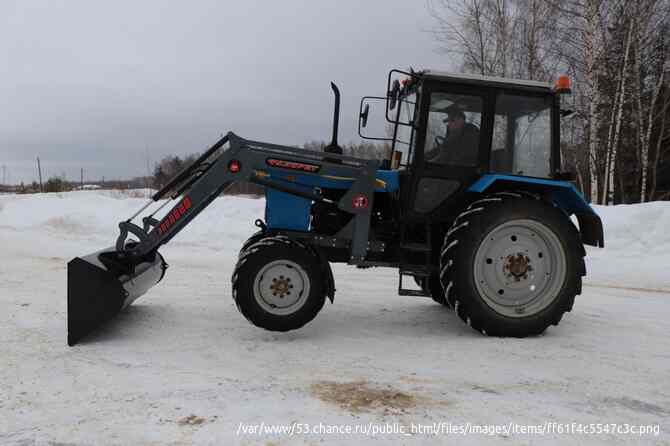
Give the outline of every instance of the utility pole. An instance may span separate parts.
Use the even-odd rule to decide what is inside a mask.
[[[145,148],[146,160],[146,165],[147,171],[145,181],[145,189],[149,189],[151,185],[150,183],[151,179],[150,163],[149,154],[149,148],[148,144]],[[148,191],[147,194],[148,192],[150,196],[150,194]]]
[[[37,157],[37,163],[39,178],[40,192],[43,192],[42,175],[41,170],[41,166],[39,157]]]
[[[2,184],[5,185],[7,184],[6,177],[6,165],[2,165],[3,177]]]
[[[84,172],[83,168],[81,168],[81,190],[83,190],[84,186],[84,179],[83,181],[84,176],[83,172]]]

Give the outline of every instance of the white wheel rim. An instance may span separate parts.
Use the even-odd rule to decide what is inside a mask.
[[[497,227],[488,233],[478,248],[474,262],[474,278],[477,291],[484,301],[495,311],[505,316],[516,318],[528,317],[540,312],[549,306],[556,298],[561,290],[567,274],[567,260],[560,241],[554,232],[546,226],[537,221],[525,219],[510,221]]]
[[[309,296],[310,290],[310,283],[309,276],[301,266],[291,260],[277,260],[264,265],[258,272],[254,280],[253,291],[256,302],[267,312],[276,315],[288,315],[294,313],[303,307]]]

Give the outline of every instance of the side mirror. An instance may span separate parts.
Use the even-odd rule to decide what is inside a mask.
[[[358,132],[359,136],[363,139],[381,141],[392,141],[392,138],[385,136],[386,132],[384,126],[384,120],[385,108],[388,103],[388,97],[366,96],[361,99],[359,107]],[[369,118],[372,129],[366,129],[374,134],[378,134],[380,136],[370,136],[363,134],[363,128],[367,127]],[[372,101],[382,102],[381,107],[376,106]]]
[[[370,110],[369,104],[365,104],[363,111],[360,112],[359,116],[361,127],[364,128],[368,125],[367,124],[369,113],[369,108]]]
[[[395,109],[399,97],[400,87],[400,83],[398,79],[395,79],[392,84],[391,90],[388,93],[388,101],[389,99],[388,106],[389,110],[391,110]]]

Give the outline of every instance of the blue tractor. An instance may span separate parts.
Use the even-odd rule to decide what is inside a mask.
[[[585,253],[584,244],[603,247],[602,221],[575,188],[570,173],[562,172],[559,147],[561,118],[571,112],[561,109],[561,95],[569,91],[569,82],[562,77],[557,84],[427,71],[390,71],[385,96],[361,99],[358,134],[366,127],[371,104],[380,100],[389,132],[381,139],[390,152],[382,160],[345,156],[337,141],[340,93],[333,84],[336,99],[332,142],[321,152],[249,140],[230,132],[154,195],[151,201],[134,215],[119,224],[120,233],[114,246],[68,262],[68,343],[72,345],[134,301],[162,279],[168,265],[157,251],[234,182],[248,182],[263,186],[266,196],[265,218],[255,221],[260,230],[242,246],[232,277],[232,296],[240,312],[252,323],[267,330],[286,331],[300,328],[315,318],[327,299],[334,300],[335,286],[330,263],[339,262],[362,267],[389,267],[399,269],[399,295],[426,296],[451,309],[467,324],[485,335],[520,337],[536,335],[559,322],[581,292]],[[143,217],[154,204],[157,209]]]

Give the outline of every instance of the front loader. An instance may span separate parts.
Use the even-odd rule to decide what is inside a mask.
[[[564,82],[557,87],[535,82],[456,75],[428,71],[407,73],[394,70],[389,75],[386,95],[380,98],[366,97],[360,102],[359,135],[366,125],[372,100],[384,100],[386,120],[393,128],[392,136],[368,139],[385,140],[392,150],[384,160],[345,156],[337,143],[339,92],[333,83],[336,99],[332,143],[321,152],[249,140],[229,132],[160,190],[138,212],[119,224],[120,233],[113,246],[68,262],[68,344],[72,346],[161,281],[168,265],[157,249],[170,240],[234,182],[248,182],[263,186],[266,196],[265,218],[255,221],[260,230],[242,246],[232,278],[232,294],[239,311],[255,325],[275,332],[297,329],[314,319],[328,297],[333,302],[335,287],[330,262],[342,262],[361,267],[391,267],[399,269],[399,295],[426,296],[452,309],[474,329],[489,335],[522,337],[541,333],[571,309],[585,273],[583,244],[603,246],[602,223],[559,167],[560,117],[569,113],[560,108],[560,96],[566,89]],[[403,286],[403,279],[412,278],[418,287]],[[575,215],[579,228],[569,218]]]

